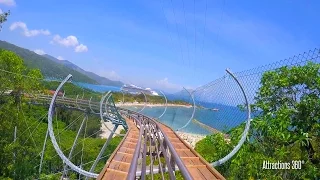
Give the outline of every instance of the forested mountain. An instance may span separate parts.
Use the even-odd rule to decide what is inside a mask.
[[[73,80],[79,82],[85,82],[94,84],[98,84],[98,82],[87,76],[77,71],[62,64],[60,64],[49,59],[43,56],[37,54],[32,51],[17,46],[12,44],[5,41],[0,41],[0,49],[4,49],[12,51],[19,55],[24,61],[24,64],[29,68],[35,68],[40,69],[44,76],[50,78],[65,78],[68,74],[72,74],[73,76]]]
[[[120,81],[114,81],[104,77],[102,77],[94,73],[87,71],[86,71],[74,64],[67,60],[58,60],[58,59],[47,54],[43,55],[43,56],[51,60],[60,64],[62,64],[67,67],[77,71],[93,79],[99,83],[99,84],[111,86],[121,87],[124,83]]]

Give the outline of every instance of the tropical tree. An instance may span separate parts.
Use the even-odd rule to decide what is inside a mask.
[[[0,95],[3,95],[5,92],[12,91],[15,96],[16,103],[20,101],[19,100],[21,93],[26,92],[37,90],[40,88],[40,83],[39,79],[42,79],[42,73],[37,69],[27,69],[24,64],[22,59],[14,53],[6,50],[0,49],[0,68],[1,66],[0,75],[0,83],[1,81],[0,90]]]
[[[39,174],[39,170],[40,154],[47,130],[47,121],[46,114],[48,110],[47,107],[29,105],[30,100],[23,98],[29,93],[37,92],[44,88],[57,87],[58,82],[44,82],[41,71],[37,69],[27,69],[22,59],[13,52],[0,49],[0,163],[0,179],[36,179],[40,177],[40,179],[58,179],[62,174],[51,174],[63,170],[63,161],[58,157],[53,145],[47,142],[41,174]],[[100,119],[89,115],[88,122],[86,126],[86,130],[79,136],[87,138],[79,138],[78,142],[83,141],[88,145],[83,147],[79,145],[75,147],[75,152],[83,151],[83,158],[81,153],[75,154],[72,161],[79,165],[81,158],[85,163],[94,160],[105,142],[104,139],[93,137],[100,130]],[[56,108],[56,117],[53,123],[56,131],[60,132],[59,141],[59,145],[67,154],[73,142],[82,121],[73,121],[83,114],[76,111],[66,110],[63,108]],[[101,170],[105,164],[105,161],[110,155],[121,141],[122,137],[114,137],[103,155],[105,159],[100,161],[97,166],[96,171]],[[65,89],[73,95],[83,91],[81,88],[69,83]],[[75,173],[70,172],[70,179],[78,179]],[[91,91],[85,91],[91,95],[99,96],[98,94]],[[88,169],[92,165],[87,163],[84,168]],[[13,138],[16,131],[17,138]],[[63,137],[60,142],[60,136]],[[14,130],[17,126],[17,131]]]
[[[218,168],[228,179],[248,179],[252,178],[257,179],[315,179],[320,177],[320,74],[320,64],[310,62],[303,66],[282,67],[273,71],[269,71],[264,73],[261,80],[261,86],[258,91],[255,100],[256,103],[251,106],[258,115],[253,119],[251,128],[246,143],[242,146],[240,150],[230,161]],[[244,126],[243,124],[231,130],[231,143],[224,146],[220,146],[227,141],[219,137],[218,133],[207,137],[196,145],[196,150],[208,160],[212,161],[221,158],[221,154],[225,155],[236,145],[243,130]],[[290,169],[274,170],[263,169],[263,165],[264,161],[290,163]],[[301,169],[293,169],[297,163],[301,163]],[[214,148],[209,152],[204,150],[210,145]]]
[[[0,15],[0,32],[2,28],[2,24],[7,21],[7,17],[10,15],[10,11],[2,13]]]

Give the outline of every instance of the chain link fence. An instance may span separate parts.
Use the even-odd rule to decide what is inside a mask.
[[[227,73],[227,74],[194,90],[193,94],[196,104],[197,110],[194,117],[196,123],[207,125],[213,128],[212,131],[228,132],[232,128],[237,126],[245,121],[247,117],[246,115],[245,100],[242,94],[239,86],[233,78]],[[260,87],[260,82],[262,77],[265,72],[272,71],[285,66],[289,67],[298,66],[305,66],[308,62],[319,63],[320,61],[320,49],[315,49],[292,57],[266,65],[251,69],[233,73],[243,87],[247,97],[249,104],[254,104],[256,94]],[[252,111],[251,116],[255,115]]]

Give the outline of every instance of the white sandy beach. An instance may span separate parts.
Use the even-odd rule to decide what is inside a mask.
[[[154,107],[165,107],[165,104],[154,104],[146,103],[148,104],[142,103],[117,103],[114,105],[119,106],[139,106]],[[192,106],[193,105],[188,105],[172,104],[167,104],[168,107],[180,107],[191,108]]]
[[[197,134],[182,132],[176,132],[181,138],[193,148],[195,148],[196,143],[206,137],[204,136],[206,135],[201,134]]]
[[[196,143],[206,137],[202,134],[197,134],[182,132],[177,132],[178,135],[187,143],[193,148],[194,148]],[[101,128],[100,128],[102,132],[100,135],[101,138],[108,138],[111,132],[102,124]],[[114,126],[111,122],[104,122],[105,125],[109,127],[108,128],[112,130]],[[120,133],[120,131],[124,128],[121,126],[119,126],[116,131],[116,133]],[[117,135],[113,135],[114,138]]]
[[[107,127],[111,130],[113,130],[114,126],[111,122],[103,122],[101,120],[101,126],[100,129],[102,133],[100,135],[101,138],[108,138],[111,133],[107,128]],[[115,132],[119,134],[122,129],[125,129],[121,126],[118,126],[117,130]],[[113,137],[117,136],[114,133]],[[102,123],[106,124],[104,126]]]

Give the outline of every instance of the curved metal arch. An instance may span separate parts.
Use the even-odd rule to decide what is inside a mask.
[[[112,95],[112,93],[110,93],[107,97],[105,101],[105,111],[107,118],[107,119],[114,120],[116,120],[114,118],[109,115],[108,110],[108,105],[109,99]]]
[[[230,153],[224,157],[210,164],[213,166],[218,166],[226,162],[227,161],[234,155],[238,152],[240,148],[243,144],[244,143],[247,136],[248,132],[250,128],[251,116],[251,110],[250,105],[248,101],[247,96],[242,85],[232,72],[229,71],[231,70],[226,69],[227,73],[234,79],[240,88],[244,97],[246,103],[247,109],[247,119],[245,128],[242,134],[242,136],[238,143]]]
[[[102,114],[103,103],[105,99],[111,92],[112,91],[108,91],[108,93],[104,95],[101,99],[100,104],[100,118],[104,123],[103,112]],[[112,133],[113,133],[118,136],[124,136],[127,134],[119,134],[112,130],[106,125],[103,123],[102,124]],[[106,113],[107,115],[107,112]]]
[[[141,112],[145,109],[147,103],[147,99],[146,95],[143,91],[139,91],[144,95],[145,100],[144,107],[140,110],[138,111],[136,111],[140,113]],[[122,96],[122,105],[124,105],[124,94],[123,90],[121,90]]]
[[[160,90],[158,91],[164,96],[165,100],[165,108],[163,112],[158,118],[159,119],[164,115],[167,109],[167,99],[164,93]]]
[[[147,99],[146,95],[143,91],[139,91],[144,95],[145,99],[144,107],[139,111],[137,111],[138,113],[142,112],[145,108],[147,104]]]
[[[108,117],[110,117],[107,112],[108,112],[108,103],[109,99],[112,95],[111,91],[108,96],[107,95],[104,105],[105,103],[105,112],[106,112]]]
[[[91,96],[88,103],[89,104],[89,108],[93,114],[101,114],[96,112],[92,109],[91,105],[91,102],[92,98]]]
[[[195,101],[193,96],[191,92],[190,92],[185,88],[183,86],[184,91],[185,89],[189,94],[192,100],[193,104],[193,111],[191,116],[188,122],[183,126],[177,129],[176,131],[178,131],[184,128],[189,125],[189,124],[192,120],[194,116],[196,107],[195,105]]]
[[[122,89],[121,88],[122,98],[122,105],[124,105],[124,93]]]
[[[81,108],[78,103],[78,99],[79,95],[77,95],[76,98],[76,107],[82,110],[86,110],[82,108]]]
[[[108,119],[109,119],[113,121],[119,121],[115,119],[115,117],[110,116],[110,114],[108,112],[108,107],[110,107],[110,105],[108,105],[109,99],[110,98],[112,97],[112,93],[110,93],[105,102],[105,110],[107,118]],[[120,116],[121,116],[118,112],[117,114]],[[117,108],[116,105],[115,108]]]
[[[54,133],[53,129],[53,125],[52,120],[53,122],[54,107],[57,96],[59,91],[68,80],[72,78],[72,76],[70,73],[60,84],[57,88],[51,100],[48,112],[48,127],[50,138],[55,150],[59,156],[63,161],[67,165],[73,170],[87,177],[96,178],[98,177],[98,174],[89,172],[82,169],[77,166],[70,161],[64,154],[57,143]]]

